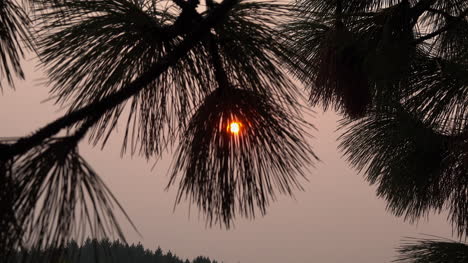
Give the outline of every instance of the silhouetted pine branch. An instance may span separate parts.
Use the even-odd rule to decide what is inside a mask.
[[[99,238],[114,236],[125,240],[114,213],[117,208],[129,219],[118,202],[98,176],[87,163],[78,153],[76,146],[96,120],[95,116],[82,123],[78,129],[70,136],[48,140],[24,154],[3,165],[9,167],[2,174],[2,187],[0,203],[4,212],[1,218],[2,228],[1,235],[5,238],[2,242],[0,253],[7,260],[10,256],[11,251],[21,248],[33,248],[37,249],[52,248],[60,248],[73,238],[80,240],[89,235]]]
[[[275,14],[282,15],[286,15],[287,8],[283,6],[265,3],[251,3],[246,0],[246,4],[242,3],[232,10],[229,17],[226,22],[218,25],[215,29],[217,37],[212,37],[216,40],[212,43],[217,45],[222,66],[226,69],[227,78],[237,85],[245,85],[245,89],[251,89],[265,98],[268,95],[277,99],[277,104],[287,108],[286,110],[296,110],[297,112],[298,107],[293,99],[297,97],[298,92],[295,87],[279,66],[280,57],[284,56],[282,51],[287,49],[283,46],[279,45],[278,41],[275,42],[275,38],[280,36],[278,31],[274,30],[275,25],[271,19],[270,15]],[[45,47],[49,46],[47,41],[51,41],[52,48],[49,52],[46,48],[43,54],[47,60],[49,53],[54,54],[58,51],[62,50],[66,57],[56,58],[50,55],[50,59],[59,63],[54,66],[52,72],[52,77],[54,77],[54,70],[56,70],[58,76],[63,77],[64,82],[59,87],[65,87],[68,85],[67,81],[77,80],[73,85],[84,86],[81,82],[89,80],[89,88],[93,82],[93,76],[82,75],[76,78],[75,73],[79,73],[80,67],[73,68],[73,63],[67,62],[67,54],[85,46],[88,40],[93,45],[96,43],[89,38],[84,38],[76,34],[78,39],[71,38],[76,42],[81,43],[80,39],[86,42],[69,49],[64,43],[60,44],[60,42],[70,36],[73,37],[74,25],[73,20],[73,16],[69,17],[72,27],[65,23],[63,31],[54,32],[49,39],[46,37],[44,42],[40,43]],[[113,90],[108,92],[112,95],[108,95],[102,100],[108,100],[113,99],[112,103],[115,105],[114,112],[107,111],[113,108],[107,103],[97,103],[92,101],[86,102],[80,102],[77,104],[99,105],[99,109],[94,108],[93,113],[97,115],[105,114],[101,119],[102,122],[111,126],[117,124],[112,117],[118,117],[123,108],[119,103],[123,101],[122,97],[116,97],[122,95],[122,92],[126,89],[125,97],[135,96],[135,93],[130,93],[129,88]],[[154,107],[153,111],[157,114],[165,110],[155,106],[152,100],[148,99],[148,96],[138,94],[133,98],[138,99],[142,98],[142,101],[150,107]],[[136,90],[136,82],[139,85],[153,81],[149,79],[149,73],[147,72],[129,84]],[[169,69],[169,72],[178,72],[173,74],[178,74],[187,68],[187,63],[179,69],[171,69],[172,65],[164,64],[161,71]],[[180,41],[184,51],[188,50],[190,45],[195,46],[196,40],[189,40],[185,39]],[[58,121],[64,121],[69,122],[69,117],[75,114],[82,114],[83,110],[91,110],[90,106],[84,106],[83,109],[72,112],[66,117]],[[203,23],[206,23],[212,19],[213,13],[218,11],[219,8],[223,8],[223,6],[219,6],[214,10],[209,10]],[[83,69],[83,73],[97,72],[95,74],[100,74],[102,64],[96,64],[96,69],[90,71],[88,66]],[[188,67],[188,74],[180,76],[181,81],[186,82],[187,76],[191,74],[195,75],[198,71],[192,71],[193,67]],[[169,52],[169,58],[174,62],[182,58],[186,55],[178,53],[172,56]],[[79,8],[90,8],[94,6],[94,1],[78,4]],[[65,89],[57,91],[67,97],[70,92],[76,92],[78,89]],[[82,90],[82,94],[76,96],[81,100],[86,101],[86,94],[90,88]],[[307,154],[311,154],[302,148],[303,152],[293,154],[298,155],[303,154],[304,160],[299,162],[307,163]],[[234,56],[233,50],[249,52],[246,56]],[[84,26],[89,20],[91,24],[94,19],[99,19],[99,16],[86,16]],[[194,55],[204,59],[209,62],[209,55],[206,55],[202,52]],[[64,15],[74,9],[68,6],[59,12]],[[119,54],[120,50],[116,50],[114,55],[103,54],[113,60]],[[159,82],[166,81],[173,82],[162,77],[161,81],[158,80],[153,88],[159,89]],[[47,21],[52,21],[58,16],[52,11]],[[210,90],[209,81],[199,81],[205,85],[205,90]],[[290,193],[289,185],[283,187],[280,191]],[[115,15],[111,12],[114,18],[118,21],[123,14],[119,13]],[[145,129],[149,130],[157,125],[147,124]],[[140,112],[147,115],[152,113],[148,110],[144,109]],[[187,39],[194,38],[199,39],[200,36],[192,34]],[[77,18],[76,26],[80,26],[83,23]],[[210,80],[214,71],[211,67],[209,73]],[[292,126],[288,124],[283,127],[285,131]],[[105,127],[100,127],[97,131],[101,134]],[[145,88],[145,91],[154,92],[150,87]],[[260,202],[258,205],[262,206],[263,211],[266,204]],[[104,63],[115,64],[115,63],[104,59]],[[202,62],[192,63],[195,64],[200,64],[200,69],[204,66]],[[244,72],[242,76],[246,79],[242,80],[238,74]],[[112,54],[112,50],[106,49],[102,53],[109,52]],[[98,85],[104,76],[100,77],[102,78],[97,77]],[[105,87],[110,83],[106,82],[100,85]],[[78,62],[77,66],[84,65],[84,62]],[[97,46],[88,47],[92,50],[99,47]],[[70,55],[79,58],[81,54]],[[89,61],[89,63],[99,63],[99,61]],[[188,99],[187,96],[179,95],[184,99]],[[255,22],[253,22],[256,16],[260,18]],[[43,132],[41,131],[33,136],[38,136]],[[167,99],[173,98],[173,92]],[[131,24],[131,29],[135,29],[134,24]],[[44,18],[45,21],[48,15],[46,12]],[[55,8],[61,4],[53,4]],[[66,67],[59,66],[63,62]],[[117,84],[114,86],[118,87],[124,84]],[[15,150],[15,144],[10,148]],[[300,169],[297,163],[295,169]],[[129,116],[136,114],[132,111]],[[140,34],[144,31],[138,31],[137,34]],[[56,22],[44,26],[53,25]],[[228,39],[222,39],[224,35]],[[242,40],[246,45],[242,46]],[[137,88],[143,90],[143,86]],[[102,95],[96,94],[96,98]],[[133,105],[137,104],[134,99]],[[174,122],[173,118],[168,121]],[[194,93],[201,93],[199,90]],[[281,106],[274,106],[278,109]],[[114,0],[110,2],[114,5]],[[59,100],[63,99],[59,95]],[[146,124],[140,122],[142,126]],[[167,92],[163,89],[162,93]],[[135,8],[135,6],[131,6],[130,8]],[[195,69],[199,66],[195,65]],[[284,162],[286,161],[276,158]],[[217,82],[216,86],[220,85]],[[239,30],[242,28],[246,30]],[[207,44],[202,42],[205,46]],[[245,202],[243,200],[238,202]],[[231,42],[235,43],[234,46]],[[163,98],[163,101],[167,100]],[[181,121],[179,123],[185,123]]]
[[[81,238],[87,234],[100,238],[113,235],[115,230],[119,239],[124,237],[114,215],[114,210],[121,207],[98,176],[82,158],[66,138],[56,141],[52,141],[32,151],[17,161],[13,168],[19,187],[20,195],[16,201],[15,208],[18,220],[25,228],[25,234],[22,238],[26,241],[25,245],[32,244],[33,246],[46,247],[51,245],[59,247],[67,242],[73,237]]]
[[[398,257],[394,262],[412,263],[463,263],[468,261],[468,245],[464,243],[454,241],[435,237],[429,238],[407,238],[397,250],[400,255]]]
[[[11,161],[6,162],[0,162],[0,258],[9,258],[16,248],[19,241],[18,237],[20,237],[22,232],[22,227],[16,219],[14,207],[14,203],[16,199],[17,190],[14,188],[18,187],[15,183],[11,173],[12,165]]]
[[[238,1],[225,1],[207,14],[201,22],[166,54],[153,63],[138,77],[122,87],[107,94],[98,101],[89,101],[80,108],[71,112],[28,137],[22,138],[6,147],[2,153],[2,164],[14,159],[13,172],[20,175],[19,180],[22,194],[16,199],[15,208],[18,212],[17,223],[26,227],[20,235],[13,239],[20,242],[20,237],[35,246],[43,247],[51,245],[59,245],[82,229],[83,225],[75,226],[72,222],[83,223],[83,220],[74,221],[76,214],[72,213],[76,198],[72,196],[69,203],[63,201],[58,208],[57,199],[66,198],[63,194],[72,190],[69,181],[78,179],[66,179],[65,176],[78,176],[83,180],[96,212],[92,215],[86,214],[86,208],[82,208],[82,216],[95,216],[98,223],[91,230],[93,234],[105,236],[115,229],[121,234],[111,213],[109,195],[99,181],[97,176],[73,149],[79,139],[70,144],[68,139],[56,141],[50,137],[64,128],[69,128],[91,115],[97,116],[89,128],[100,118],[114,125],[111,115],[121,110],[121,103],[139,94],[149,84],[186,57],[190,50],[198,45],[211,27],[218,23]],[[263,127],[273,135],[283,136],[285,141],[279,146],[278,152],[273,154],[279,162],[273,169],[279,171],[288,173],[284,178],[277,172],[280,179],[274,183],[280,192],[291,193],[291,186],[297,185],[292,173],[277,165],[281,164],[294,170],[303,171],[302,163],[308,163],[310,149],[295,135],[290,134],[289,128],[296,129],[288,122],[293,119],[281,114],[278,106],[272,107],[280,116],[276,118],[266,115],[269,111],[265,105],[266,112],[261,117],[277,121],[284,117],[285,124],[279,128]],[[264,100],[256,99],[253,103],[266,103],[265,94],[275,95],[278,104],[289,106],[288,110],[296,108],[287,92],[291,92],[286,84],[285,87],[268,86],[256,91]],[[258,72],[251,72],[248,68],[245,72],[262,80],[276,77],[276,84],[288,83],[282,71],[272,62],[262,71],[262,64],[258,64]],[[33,200],[37,201],[40,197],[50,202],[41,209],[36,217],[32,208],[37,207]],[[253,196],[248,195],[240,202],[246,201],[244,211],[253,210]],[[269,199],[268,194],[262,194],[258,205],[263,210]],[[272,169],[265,164],[260,167],[253,166],[247,169]],[[268,45],[266,50],[257,49],[258,55],[268,54]],[[273,39],[270,30],[263,42]],[[269,181],[257,187],[270,187]],[[275,51],[270,54],[278,56],[279,51]],[[67,12],[72,9],[64,9],[59,12]],[[231,37],[235,37],[235,31],[231,31]],[[58,1],[52,5],[61,5]],[[269,189],[269,196],[274,192]],[[297,132],[298,136],[302,136],[301,132]],[[103,131],[103,127],[96,131]],[[51,20],[56,15],[51,15]],[[35,228],[29,227],[36,224]]]
[[[209,30],[213,26],[221,21],[224,16],[228,14],[229,10],[238,3],[238,0],[225,0],[197,27],[193,29],[192,33],[188,36],[171,52],[150,66],[148,70],[143,73],[129,84],[99,101],[90,103],[82,108],[75,110],[56,120],[50,123],[31,135],[20,139],[15,143],[4,149],[1,154],[0,159],[7,160],[17,155],[21,154],[38,145],[43,141],[51,137],[60,131],[92,115],[103,116],[106,112],[110,111],[141,91],[150,83],[156,79],[169,68],[188,53]]]
[[[57,102],[62,103],[71,101],[70,111],[76,110],[106,97],[120,90],[148,70],[151,65],[159,62],[183,41],[182,32],[176,32],[173,25],[178,17],[164,9],[146,9],[143,2],[133,2],[125,0],[107,0],[105,1],[75,1],[46,5],[41,19],[45,21],[43,39],[40,43],[42,61],[49,70],[49,74]],[[200,44],[193,42],[191,50],[176,61],[147,84],[141,94],[132,97],[130,103],[130,115],[127,123],[124,149],[133,144],[132,152],[138,151],[148,157],[159,154],[167,144],[173,141],[179,121],[185,117],[196,102],[200,100],[209,88],[209,70],[204,60],[205,52]],[[100,139],[105,142],[108,136],[114,129],[121,114],[125,107],[125,103],[106,112],[95,128],[93,134],[96,142]]]
[[[18,5],[17,1],[7,0],[3,0],[0,6],[0,76],[0,92],[5,84],[4,81],[5,79],[9,86],[13,86],[13,77],[25,78],[19,61],[24,57],[25,50],[33,50],[33,40],[30,34],[31,21],[21,6]]]
[[[378,186],[378,195],[386,199],[390,210],[397,215],[416,220],[432,211],[448,210],[455,232],[462,236],[468,234],[468,201],[466,180],[468,172],[467,124],[468,116],[466,109],[468,104],[466,71],[468,38],[466,38],[468,6],[468,1],[416,0],[390,1],[382,0],[352,1],[328,0],[299,0],[295,2],[296,18],[284,28],[289,37],[287,44],[295,50],[288,66],[292,73],[309,88],[311,104],[321,104],[326,108],[331,106],[345,115],[342,125],[346,128],[340,145],[351,164],[366,174],[368,181]]]
[[[468,60],[463,61],[451,60],[438,57],[426,56],[419,56],[411,68],[412,74],[409,75],[408,84],[403,90],[402,101],[403,105],[412,112],[418,113],[424,121],[434,129],[443,133],[456,136],[464,132],[468,123],[468,66]]]
[[[186,13],[182,12],[179,17],[160,11],[146,11],[143,6],[124,0],[108,0],[104,1],[65,2],[47,5],[40,19],[44,21],[44,37],[40,44],[43,63],[50,69],[49,74],[57,102],[61,103],[72,101],[70,109],[72,111],[99,100],[119,90],[147,70],[155,61],[159,61],[179,44],[188,29],[194,27],[214,10],[209,10],[187,22],[180,18]],[[130,114],[125,133],[124,150],[128,144],[135,146],[140,144],[140,149],[131,149],[144,153],[146,157],[159,154],[167,145],[172,143],[177,133],[177,129],[186,122],[190,113],[214,87],[215,74],[209,63],[209,56],[206,50],[206,41],[192,43],[194,47],[149,84],[139,95],[133,97],[129,107]],[[225,65],[231,82],[247,89],[262,87],[261,92],[281,96],[290,106],[296,104],[295,100],[299,92],[296,87],[279,67],[280,58],[284,58],[287,49],[279,43],[278,23],[285,19],[288,9],[283,5],[261,2],[243,1],[230,11],[230,15],[216,27],[216,44],[220,52],[220,58]],[[110,111],[107,111],[94,131],[96,141],[102,138],[104,142],[117,124],[117,122],[126,105],[121,104]]]
[[[256,213],[265,214],[266,208],[278,193],[292,195],[294,189],[301,189],[300,179],[306,176],[309,167],[316,158],[306,140],[308,133],[296,114],[286,111],[270,97],[248,90],[224,87],[217,90],[207,97],[194,114],[181,140],[173,166],[170,185],[180,178],[177,202],[185,198],[198,206],[207,218],[209,224],[218,223],[229,228],[237,214],[252,219]],[[239,131],[233,133],[230,129],[231,123],[236,123]]]
[[[397,5],[386,8],[372,14],[358,15],[346,14],[346,4],[343,4],[343,11],[322,15],[313,13],[309,16],[307,12],[299,12],[297,19],[284,29],[291,35],[288,44],[295,50],[290,67],[292,73],[309,87],[311,95],[310,100],[312,104],[322,104],[326,109],[330,106],[352,118],[362,117],[374,102],[373,98],[388,86],[405,80],[404,78],[416,49],[409,44],[414,39],[412,10],[408,3],[404,1]],[[308,8],[303,6],[307,1],[297,3],[297,8],[301,11]]]
[[[300,91],[283,69],[283,63],[288,60],[293,50],[282,41],[287,36],[280,31],[280,26],[290,20],[291,7],[271,1],[244,1],[235,6],[231,14],[225,21],[215,28],[216,36],[215,42],[217,43],[223,65],[231,85],[271,96],[276,96],[280,98],[279,103],[286,107],[297,107],[297,100],[302,96]]]
[[[346,127],[340,146],[350,163],[360,171],[365,172],[368,182],[377,185],[377,194],[386,200],[388,209],[397,216],[402,216],[411,221],[415,221],[422,217],[428,216],[430,212],[439,212],[447,209],[455,232],[461,236],[468,234],[468,196],[466,192],[468,188],[468,182],[467,178],[468,168],[466,160],[467,153],[468,137],[451,136],[438,133],[417,117],[396,106],[384,111],[372,113],[365,117],[355,121],[343,121],[342,128]]]
[[[313,105],[320,104],[326,109],[332,106],[335,110],[343,111],[350,116],[355,117],[362,116],[366,111],[371,100],[368,79],[362,68],[362,59],[358,53],[357,46],[353,35],[344,25],[341,21],[331,21],[330,24],[323,24],[315,20],[313,21],[304,21],[294,22],[288,26],[286,30],[290,33],[290,44],[295,50],[292,60],[294,65],[292,69],[293,74],[306,83],[310,91],[310,101]]]

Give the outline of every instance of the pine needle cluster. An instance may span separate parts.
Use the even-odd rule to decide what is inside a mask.
[[[396,215],[415,221],[434,212],[447,211],[456,233],[462,237],[468,234],[467,183],[468,167],[466,162],[468,139],[468,74],[467,29],[468,3],[464,1],[419,0],[383,1],[299,0],[295,2],[297,19],[285,26],[285,33],[291,35],[287,42],[295,51],[289,68],[309,89],[311,103],[332,107],[343,114],[341,143],[340,147],[351,164],[366,175],[366,179],[377,186],[377,194],[388,202],[388,209]]]
[[[122,150],[149,158],[158,157],[165,151],[179,144],[171,184],[180,177],[178,203],[185,196],[198,205],[210,224],[215,222],[229,228],[236,215],[252,218],[259,212],[265,215],[267,206],[279,194],[292,195],[294,189],[301,189],[300,181],[317,158],[308,144],[309,133],[304,129],[313,127],[302,119],[297,101],[302,98],[301,91],[282,67],[282,63],[289,60],[291,49],[283,43],[285,36],[279,26],[289,19],[291,6],[268,1],[228,0],[220,2],[207,1],[204,7],[197,1],[96,0],[58,1],[34,1],[33,8],[37,49],[41,64],[48,74],[51,97],[57,104],[68,107],[68,113],[30,136],[3,143],[0,158],[3,179],[7,180],[0,202],[5,213],[1,222],[11,235],[2,252],[25,246],[42,248],[59,247],[73,238],[91,234],[95,237],[115,235],[122,238],[122,234],[113,211],[121,207],[96,173],[78,153],[77,145],[87,134],[93,143],[104,145],[122,122],[125,127]],[[236,119],[242,124],[240,133],[236,135],[226,133],[226,121]],[[71,135],[56,137],[62,129]]]
[[[407,238],[398,249],[400,256],[393,262],[412,263],[448,263],[446,262],[460,263],[468,261],[468,245],[464,243],[451,240],[434,237],[428,237],[424,238]]]
[[[277,193],[292,195],[294,189],[301,189],[300,182],[301,177],[305,178],[309,171],[307,166],[313,162],[315,157],[306,140],[308,132],[294,114],[289,114],[270,98],[252,91],[234,88],[217,90],[208,96],[192,117],[179,146],[176,156],[171,181],[175,181],[177,177],[181,177],[177,202],[185,197],[198,206],[206,215],[209,223],[219,223],[229,227],[236,214],[250,218],[254,217],[257,209],[262,215],[266,213],[266,207],[276,197]],[[233,122],[240,127],[235,133],[229,129]]]

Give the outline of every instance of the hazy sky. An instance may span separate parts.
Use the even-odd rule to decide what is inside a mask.
[[[141,241],[146,248],[155,249],[158,245],[165,250],[170,250],[183,258],[192,258],[199,255],[204,255],[229,263],[261,263],[310,262],[329,263],[348,262],[371,263],[390,262],[396,254],[394,250],[402,237],[427,233],[451,238],[451,229],[445,220],[445,216],[431,216],[429,222],[423,221],[416,225],[411,225],[385,211],[385,201],[377,199],[374,189],[340,158],[335,139],[339,133],[335,133],[337,116],[329,112],[316,114],[313,123],[319,128],[312,143],[316,152],[322,160],[308,177],[304,192],[297,192],[295,200],[284,196],[269,208],[267,216],[250,221],[237,219],[235,229],[227,230],[206,228],[203,220],[199,218],[194,206],[190,218],[187,205],[180,206],[173,212],[175,189],[164,191],[168,179],[166,172],[171,159],[170,155],[165,156],[152,171],[154,160],[148,162],[142,158],[128,156],[120,158],[121,133],[114,137],[103,151],[83,143],[80,149],[85,157],[99,173],[126,209],[143,235],[142,239],[126,225],[129,242]],[[48,98],[48,91],[40,82],[44,75],[39,71],[34,71],[32,61],[26,64],[27,81],[17,82],[16,91],[6,89],[0,99],[0,137],[26,135],[64,113],[50,102],[40,103]]]

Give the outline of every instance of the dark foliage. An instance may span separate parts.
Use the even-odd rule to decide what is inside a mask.
[[[424,123],[400,108],[399,110],[392,109],[387,112],[377,112],[354,122],[346,121],[342,124],[348,125],[347,130],[342,136],[341,147],[351,164],[367,174],[367,180],[372,184],[377,184],[377,194],[387,200],[389,210],[398,215],[414,221],[421,217],[426,216],[432,211],[439,211],[446,209],[450,211],[451,219],[459,235],[467,234],[468,219],[467,198],[466,191],[468,187],[466,176],[468,168],[465,162],[467,139],[453,137],[437,133]]]
[[[24,56],[24,50],[33,50],[33,41],[30,34],[30,29],[31,23],[30,19],[22,8],[18,5],[17,1],[9,0],[3,0],[0,4],[0,92],[5,84],[13,86],[13,78],[16,76],[24,79],[24,74],[20,64],[21,60]],[[8,83],[4,83],[5,79]]]
[[[156,3],[150,9],[145,1],[111,0],[93,1],[77,1],[55,2],[40,8],[42,24],[41,38],[39,42],[40,58],[48,70],[54,98],[58,103],[71,103],[71,111],[100,100],[124,87],[173,50],[184,38],[188,30],[210,14],[209,10],[194,18],[184,17],[185,13]],[[187,121],[191,113],[217,85],[207,46],[209,41],[205,39],[194,44],[189,52],[132,98],[127,107],[123,103],[104,114],[92,133],[96,143],[100,140],[105,144],[111,132],[117,127],[120,116],[128,110],[123,148],[143,154],[147,158],[160,155],[177,137],[179,130]],[[295,97],[300,93],[278,65],[280,58],[285,57],[286,48],[279,43],[278,23],[286,16],[288,9],[283,5],[242,0],[215,29],[215,36],[222,62],[231,83],[249,89],[262,88],[261,92],[280,96],[291,105],[295,105]],[[193,21],[180,22],[191,18]]]
[[[220,86],[232,85],[258,95],[262,106],[275,99],[275,105],[268,106],[270,112],[299,111],[296,102],[300,93],[280,67],[280,62],[287,59],[288,48],[282,44],[278,25],[286,19],[289,10],[287,6],[266,2],[242,1],[233,7],[228,16],[214,28],[208,38],[193,44],[191,51],[170,67],[159,77],[132,98],[124,141],[124,149],[130,144],[133,153],[138,145],[142,146],[139,151],[147,157],[158,155],[176,139],[180,129],[184,130],[195,105],[206,104],[206,96]],[[117,92],[144,72],[156,61],[160,60],[185,39],[188,25],[198,24],[211,14],[210,8],[201,14],[189,10],[192,6],[175,1],[181,12],[174,8],[162,9],[160,5],[146,6],[145,1],[135,2],[123,0],[114,0],[92,1],[52,2],[41,9],[43,39],[39,42],[41,60],[50,69],[49,74],[57,102],[62,103],[72,100],[70,111],[85,106]],[[124,112],[125,104],[121,104],[104,114],[92,130],[95,140],[103,139],[103,143],[117,126],[118,118]],[[254,204],[260,205],[263,214],[268,200],[257,202],[239,196],[238,204],[252,210]],[[296,133],[289,128],[294,128],[285,120],[284,133]],[[264,126],[263,130],[273,135],[277,133],[274,127]],[[297,157],[301,154],[311,154],[310,150],[295,151],[292,156]],[[310,156],[300,156],[296,164],[306,163]],[[282,187],[281,192],[292,192],[288,187]],[[244,159],[254,167],[257,161]],[[235,214],[228,213],[223,221],[230,221],[229,217]],[[261,169],[278,169],[263,165]],[[250,167],[252,175],[259,170]],[[260,153],[268,154],[269,148]],[[216,61],[212,60],[215,50]],[[281,114],[275,118],[287,117]],[[250,215],[249,211],[241,215]],[[261,188],[270,186],[256,186]]]
[[[211,260],[207,257],[200,256],[190,261],[181,259],[169,251],[165,253],[159,248],[154,251],[144,248],[140,243],[136,245],[134,244],[130,245],[118,241],[110,241],[106,239],[99,241],[95,239],[91,240],[87,239],[81,246],[74,241],[67,242],[63,247],[60,256],[53,257],[54,253],[58,256],[56,249],[37,250],[39,249],[27,249],[23,251],[15,253],[15,257],[9,263],[33,263],[37,262],[60,263],[89,263],[93,262],[104,263],[194,263],[217,263],[217,260]]]
[[[17,245],[22,233],[22,227],[16,219],[14,207],[17,191],[17,187],[12,177],[11,170],[11,161],[0,161],[0,225],[0,248],[0,258],[7,258]]]
[[[122,209],[107,187],[72,145],[77,142],[68,137],[63,139],[55,139],[45,142],[42,146],[35,148],[13,163],[6,178],[13,182],[9,188],[1,192],[9,195],[9,199],[1,200],[3,202],[12,199],[9,206],[14,212],[9,219],[14,219],[1,231],[7,233],[7,241],[11,247],[33,246],[38,248],[61,247],[72,238],[81,238],[86,234],[91,234],[96,237],[116,236],[124,238],[114,214],[116,209]]]
[[[33,247],[39,249],[50,248],[59,248],[74,237],[80,239],[89,234],[99,238],[113,236],[125,239],[114,214],[117,208],[123,211],[120,205],[104,183],[83,158],[78,154],[77,145],[97,118],[90,118],[85,122],[70,136],[48,140],[39,146],[16,158],[10,159],[3,159],[2,187],[0,203],[5,214],[1,218],[2,227],[1,232],[4,237],[0,254],[7,259],[12,250],[24,247]],[[4,147],[8,147],[10,141],[5,141]]]
[[[310,101],[313,105],[322,104],[326,110],[331,105],[337,110],[345,113],[354,118],[364,115],[371,100],[368,79],[362,68],[362,59],[357,49],[358,47],[353,35],[344,25],[342,22],[337,22],[332,25],[321,24],[315,21],[306,21],[302,22],[294,22],[287,27],[294,42],[289,43],[297,50],[292,60],[294,64],[293,72],[297,77],[305,82],[308,86],[312,86],[310,93]]]
[[[457,136],[467,132],[468,117],[468,59],[462,60],[450,60],[438,57],[419,56],[416,60],[412,67],[412,73],[409,77],[409,84],[403,91],[404,97],[401,103],[410,111],[421,115],[421,119],[434,129],[442,133]]]
[[[263,177],[271,168],[276,175],[284,162],[292,170],[279,182],[259,181],[267,185],[255,185],[253,193],[266,189],[259,202],[252,201],[248,193],[236,197],[245,211],[254,209],[257,204],[263,212],[273,193],[272,186],[279,186],[279,192],[291,193],[291,184],[298,187],[296,179],[291,175],[297,170],[303,174],[301,165],[314,156],[293,124],[291,112],[299,112],[296,102],[299,92],[280,66],[280,62],[287,59],[288,49],[282,43],[278,25],[289,15],[287,6],[264,2],[225,0],[200,14],[178,1],[168,8],[153,1],[90,0],[86,1],[36,1],[34,6],[39,27],[38,35],[39,57],[48,70],[53,97],[57,103],[70,105],[69,113],[31,135],[6,144],[1,153],[2,166],[11,170],[9,182],[14,185],[0,202],[7,208],[11,207],[6,197],[12,197],[14,212],[12,217],[2,217],[2,223],[11,228],[18,226],[19,232],[11,237],[8,249],[29,245],[40,248],[60,247],[72,237],[81,236],[88,230],[96,237],[111,235],[114,230],[121,238],[121,232],[113,214],[115,200],[96,174],[79,155],[76,146],[89,129],[96,144],[99,140],[105,143],[123,113],[128,112],[123,150],[131,147],[132,153],[136,151],[148,157],[160,155],[177,137],[179,130],[184,130],[193,109],[204,102],[206,96],[221,86],[217,74],[221,68],[227,83],[242,87],[253,103],[261,103],[263,112],[260,116],[250,104],[250,119],[259,116],[275,125],[258,128],[264,135],[280,133],[283,153],[267,153],[275,139],[264,137],[262,142],[268,146],[259,152],[250,154],[259,158],[261,153],[270,154],[281,162],[275,165],[256,167],[257,160],[242,160],[250,163],[251,177],[261,170]],[[75,131],[76,124],[91,115],[95,116],[77,130],[83,133],[63,138],[52,137],[61,130]],[[214,64],[212,49],[217,51],[217,65]],[[243,212],[242,215],[253,216],[253,212]],[[283,127],[277,123],[285,117]],[[126,101],[130,99],[130,107],[126,107]],[[211,203],[216,211],[218,203]]]
[[[315,157],[306,141],[308,134],[300,120],[294,114],[286,112],[273,99],[255,92],[241,89],[227,88],[217,90],[207,97],[204,102],[194,114],[180,143],[174,165],[171,182],[175,182],[177,177],[181,176],[179,188],[178,203],[185,196],[207,214],[208,221],[223,224],[229,227],[236,214],[248,217],[254,217],[257,207],[261,214],[266,213],[266,207],[278,193],[291,195],[294,188],[300,188],[299,180],[307,174],[308,169]],[[232,123],[239,125],[239,130],[236,134],[229,130]]]
[[[406,239],[401,246],[396,250],[400,253],[399,258],[393,262],[414,263],[461,263],[468,262],[468,246],[467,244],[450,240],[433,237],[419,239],[413,238]]]
[[[414,35],[418,33],[417,28],[413,29],[414,22],[417,18],[407,1],[403,1],[399,4],[369,13],[366,7],[382,6],[378,3],[366,5],[362,5],[348,6],[352,1],[343,1],[339,8],[324,9],[331,3],[302,0],[297,2],[298,18],[284,28],[290,36],[288,44],[295,50],[290,67],[292,73],[307,85],[310,90],[310,100],[312,104],[322,104],[325,109],[331,106],[353,119],[364,116],[372,105],[382,100],[381,96],[388,96],[388,90],[394,89],[394,85],[405,82],[411,59],[417,50],[411,43],[414,39]],[[361,12],[351,10],[347,8],[362,8]],[[308,13],[304,11],[314,6]]]
[[[176,16],[167,10],[155,6],[147,7],[145,1],[110,0],[98,1],[75,1],[57,2],[47,5],[41,6],[42,39],[39,43],[41,60],[48,69],[55,100],[59,103],[71,102],[70,111],[75,110],[102,99],[114,93],[133,81],[174,48],[182,39],[168,26],[175,21]],[[201,60],[205,52],[201,46],[183,58],[151,83],[140,93],[132,98],[130,105],[130,113],[128,117],[123,150],[129,147],[132,153],[136,151],[147,157],[160,154],[167,144],[173,140],[179,123],[178,119],[188,114],[192,104],[202,98],[209,80],[206,75],[209,70]],[[95,127],[93,134],[96,140],[106,141],[111,132],[116,128],[118,119],[123,112],[125,104],[121,104],[110,111],[106,112]]]
[[[378,186],[378,195],[387,200],[389,210],[412,221],[428,216],[430,212],[448,211],[456,233],[462,236],[468,234],[468,194],[467,190],[468,167],[466,162],[468,137],[468,121],[467,36],[468,3],[464,1],[417,0],[389,1],[369,0],[365,1],[315,0],[300,0],[296,2],[297,18],[284,29],[291,36],[287,43],[296,50],[291,59],[290,71],[310,88],[312,104],[321,104],[326,108],[331,106],[344,114],[341,148],[352,165],[365,173],[368,181]]]

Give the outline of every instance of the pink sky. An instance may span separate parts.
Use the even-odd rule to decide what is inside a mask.
[[[181,205],[173,212],[175,189],[164,191],[168,179],[166,172],[172,157],[167,153],[152,170],[155,160],[147,161],[137,156],[120,158],[121,133],[114,137],[103,151],[83,143],[80,149],[84,156],[100,174],[126,209],[142,234],[142,238],[125,226],[130,243],[141,241],[146,248],[155,249],[158,245],[165,250],[170,250],[182,258],[192,258],[199,255],[205,255],[226,263],[253,263],[318,262],[323,263],[356,262],[363,263],[390,262],[395,254],[394,248],[398,245],[401,237],[424,233],[447,237],[451,237],[451,229],[444,216],[431,216],[429,222],[422,221],[417,225],[412,225],[386,212],[384,201],[377,199],[373,188],[341,159],[335,139],[338,135],[335,131],[338,118],[333,112],[324,113],[319,112],[312,121],[318,129],[312,144],[316,152],[322,160],[308,177],[309,182],[304,184],[305,192],[297,192],[295,200],[284,196],[270,207],[267,216],[250,221],[237,219],[235,229],[206,228],[203,220],[198,218],[197,210],[193,206],[190,218],[187,205]],[[64,112],[50,102],[40,103],[48,98],[48,91],[40,82],[45,77],[41,71],[34,71],[33,61],[29,61],[26,65],[27,81],[18,81],[15,91],[6,88],[0,99],[0,119],[3,124],[0,130],[1,137],[25,135],[42,126]]]

